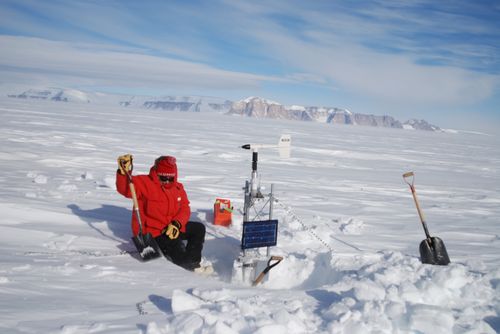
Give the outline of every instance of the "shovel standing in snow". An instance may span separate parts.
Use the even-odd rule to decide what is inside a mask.
[[[150,233],[143,234],[142,229],[142,224],[137,197],[134,184],[132,178],[131,171],[127,170],[120,160],[121,167],[126,173],[129,182],[129,186],[131,193],[133,201],[133,210],[136,216],[138,223],[139,227],[139,231],[137,235],[132,237],[132,241],[133,241],[137,249],[142,260],[146,261],[160,257],[161,255],[158,244],[154,238]]]
[[[443,265],[448,265],[450,261],[446,248],[443,241],[437,237],[431,237],[428,230],[423,213],[421,209],[417,198],[416,191],[414,185],[414,172],[408,172],[402,175],[405,181],[410,187],[417,210],[426,235],[426,239],[421,242],[419,247],[421,262],[426,264]],[[407,181],[411,177],[411,182]]]
[[[266,267],[259,275],[252,284],[252,286],[254,286],[258,285],[269,271],[274,267],[280,263],[283,259],[283,257],[279,256],[271,256],[271,257],[268,262]]]

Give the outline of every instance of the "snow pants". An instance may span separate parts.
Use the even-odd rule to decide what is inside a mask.
[[[175,264],[180,266],[188,270],[193,270],[199,267],[201,261],[203,245],[205,237],[205,227],[203,223],[189,221],[186,226],[186,233],[180,233],[179,238],[172,240],[163,234],[155,238],[164,256]]]

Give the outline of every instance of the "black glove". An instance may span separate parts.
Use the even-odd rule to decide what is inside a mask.
[[[174,240],[178,238],[180,234],[180,231],[181,225],[178,221],[174,220],[170,222],[170,223],[167,227],[162,230],[162,234],[165,234],[169,239]]]

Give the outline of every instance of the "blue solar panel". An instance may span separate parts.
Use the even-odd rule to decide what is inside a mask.
[[[267,220],[263,221],[252,221],[243,223],[242,249],[246,249],[253,248],[275,246],[277,243],[277,236],[278,220]]]

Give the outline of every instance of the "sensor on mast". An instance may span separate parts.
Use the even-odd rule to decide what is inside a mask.
[[[260,191],[260,183],[258,179],[257,164],[258,166],[258,150],[265,148],[278,148],[280,157],[283,158],[289,158],[291,149],[291,136],[287,134],[283,134],[280,138],[277,145],[253,144],[246,144],[240,147],[244,149],[252,150],[252,171],[250,184],[250,188],[251,198],[261,198],[263,197]]]

